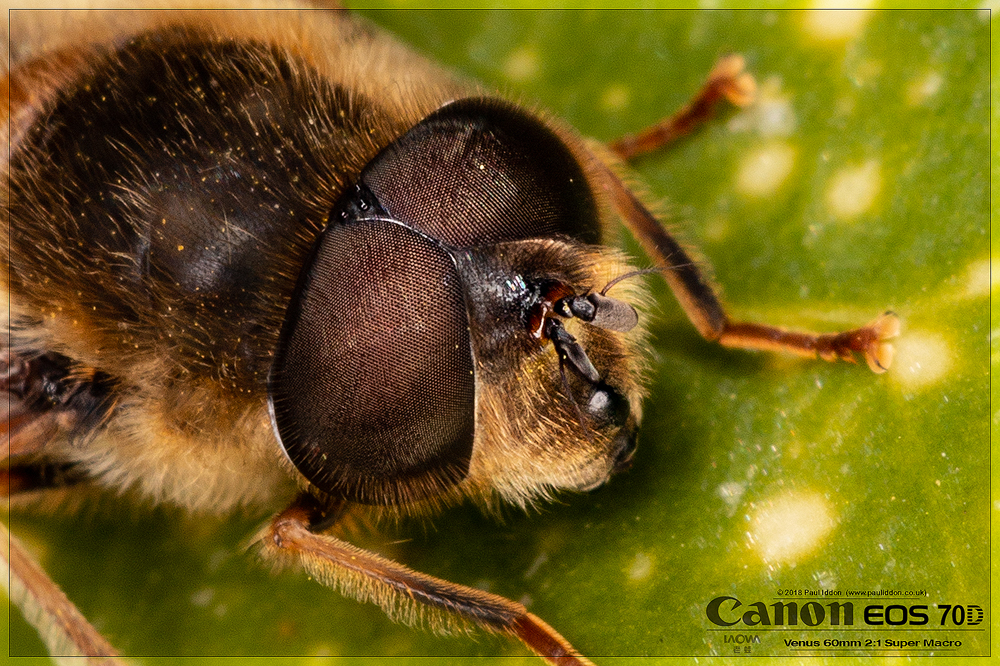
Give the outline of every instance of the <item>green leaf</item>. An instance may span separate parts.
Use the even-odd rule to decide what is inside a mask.
[[[940,622],[935,603],[989,606],[990,362],[1000,351],[991,339],[990,284],[990,23],[984,12],[882,11],[860,15],[795,12],[542,12],[372,12],[369,17],[444,64],[560,117],[600,141],[637,131],[679,107],[695,92],[719,55],[740,52],[761,86],[758,105],[720,118],[669,150],[637,160],[634,171],[653,201],[661,201],[679,235],[704,255],[735,317],[795,327],[835,330],[863,324],[887,308],[900,314],[903,326],[891,372],[876,376],[864,368],[722,349],[700,339],[657,278],[652,377],[637,459],[631,471],[590,495],[569,495],[529,516],[511,510],[500,523],[464,506],[425,523],[408,521],[369,532],[360,542],[421,571],[521,600],[590,657],[734,654],[726,635],[759,634],[750,654],[896,654],[890,651],[794,652],[783,645],[789,639],[961,638],[963,656],[989,653],[987,631],[817,631],[801,625],[785,634],[742,625],[723,632],[707,621],[705,607],[718,595],[773,604],[784,590],[926,590],[926,598],[896,603],[930,605],[930,627]],[[273,576],[240,549],[261,523],[257,518],[204,519],[161,509],[137,512],[107,501],[99,511],[70,517],[12,517],[12,529],[35,547],[50,573],[115,645],[130,655],[392,655],[414,664],[424,655],[527,655],[522,646],[497,636],[445,637],[391,623],[377,608],[352,602],[292,572]],[[14,611],[11,619],[10,654],[41,653],[41,645]],[[893,601],[856,601],[856,624],[864,605]],[[621,243],[635,254],[638,246],[625,234]]]

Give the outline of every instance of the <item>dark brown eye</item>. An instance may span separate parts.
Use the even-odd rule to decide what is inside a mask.
[[[364,171],[361,178],[390,216],[454,247],[473,247],[526,238],[566,236],[591,244],[599,242],[600,230],[596,206],[581,167],[562,141],[538,120],[512,105],[495,99],[470,98],[453,102],[433,113],[380,154]]]
[[[457,272],[447,253],[436,243],[406,227],[390,221],[370,220],[360,223],[331,226],[322,237],[311,266],[304,275],[285,326],[270,380],[269,395],[276,432],[290,460],[311,483],[329,493],[364,503],[399,503],[437,493],[461,479],[468,470],[474,434],[474,381],[467,315]]]
[[[475,428],[475,382],[473,352],[482,365],[490,341],[503,340],[509,330],[520,337],[520,304],[511,304],[506,291],[485,284],[471,264],[484,261],[483,249],[525,239],[564,236],[591,244],[599,239],[596,209],[581,167],[563,143],[541,121],[506,103],[468,98],[440,108],[376,156],[340,200],[301,278],[285,323],[269,382],[269,399],[275,431],[292,463],[314,486],[327,493],[363,503],[396,504],[432,496],[463,479],[468,474]],[[469,307],[491,311],[491,327],[475,349],[470,337]],[[576,368],[583,368],[592,383],[600,379],[578,344],[566,344]],[[502,275],[516,280],[520,274],[513,270]]]

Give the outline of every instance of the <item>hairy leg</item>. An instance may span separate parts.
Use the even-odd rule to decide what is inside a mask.
[[[837,333],[819,333],[792,331],[761,323],[733,321],[723,307],[712,286],[692,258],[604,160],[596,159],[599,181],[626,225],[664,272],[665,279],[691,321],[703,337],[727,347],[786,352],[833,361],[838,359],[854,363],[854,353],[861,354],[873,372],[882,373],[890,366],[894,349],[885,341],[897,335],[900,327],[898,317],[888,310],[863,327]],[[740,106],[751,104],[756,86],[752,76],[745,72],[743,57],[730,55],[719,60],[703,86],[690,103],[668,118],[635,135],[625,137],[608,145],[618,157],[626,160],[662,148],[680,137],[689,133],[713,115],[719,104],[726,102]]]
[[[373,553],[354,546],[334,536],[313,531],[312,526],[329,523],[312,496],[304,495],[276,517],[258,537],[264,555],[278,561],[298,564],[323,584],[362,601],[370,601],[380,605],[392,618],[413,623],[423,618],[448,626],[477,626],[493,632],[508,634],[518,639],[552,664],[575,666],[590,664],[559,634],[520,604],[490,593],[445,581],[413,570]]]

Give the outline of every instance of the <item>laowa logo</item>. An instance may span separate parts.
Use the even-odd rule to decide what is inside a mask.
[[[814,601],[804,603],[779,601],[769,605],[762,602],[756,602],[748,605],[744,611],[736,611],[744,605],[737,598],[729,596],[720,596],[712,600],[707,606],[706,613],[709,621],[718,626],[733,626],[741,623],[748,626],[769,625],[798,625],[817,626],[825,623],[833,626],[854,625],[854,607],[852,602],[833,602],[824,604]]]

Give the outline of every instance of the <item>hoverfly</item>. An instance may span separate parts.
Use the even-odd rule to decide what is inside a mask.
[[[391,617],[508,633],[553,663],[586,663],[566,639],[516,601],[420,573],[341,539],[337,524],[353,506],[391,515],[429,512],[459,501],[526,506],[562,490],[592,490],[632,463],[641,414],[646,329],[639,314],[649,297],[638,267],[604,243],[619,219],[640,241],[701,335],[724,345],[849,360],[859,353],[876,373],[889,366],[898,320],[889,313],[860,328],[835,334],[802,333],[730,319],[697,264],[622,179],[620,163],[690,131],[720,103],[749,104],[755,87],[737,55],[721,59],[692,103],[655,127],[602,148],[562,123],[505,100],[439,69],[357,19],[328,12],[101,12],[74,14],[52,30],[37,29],[40,13],[15,11],[12,15],[5,245],[9,342],[3,353],[9,444],[7,476],[11,496],[77,486],[120,490],[196,512],[279,509],[257,540],[264,557],[300,566],[322,583],[383,607]],[[12,542],[10,562],[19,600],[43,606],[42,623],[85,656],[114,651]]]

